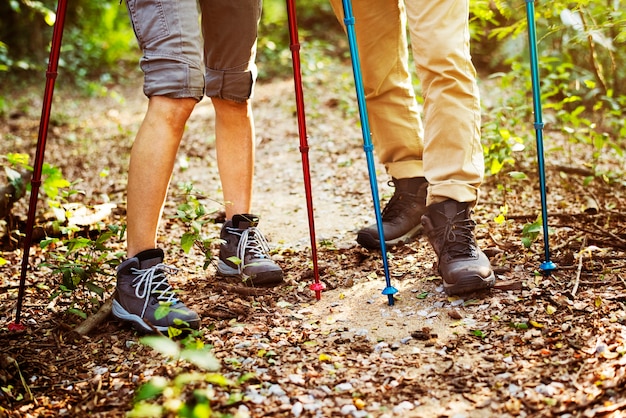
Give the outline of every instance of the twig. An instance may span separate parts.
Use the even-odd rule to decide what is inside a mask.
[[[614,404],[608,405],[604,405],[594,410],[594,412],[599,413],[605,413],[618,411],[622,410],[622,408],[626,407],[626,400]]]
[[[601,70],[600,64],[598,63],[598,59],[594,41],[586,21],[586,17],[582,6],[580,6],[580,11],[577,15],[580,17],[584,32],[587,36],[590,59],[595,76],[602,89],[602,90],[605,95],[608,90],[604,75]]]
[[[603,296],[603,299],[608,300],[626,300],[626,293],[620,293],[622,294],[607,295]]]
[[[89,317],[80,324],[74,328],[73,332],[79,336],[85,336],[101,323],[111,314],[112,310],[112,304],[115,294],[107,299],[97,312]]]
[[[577,273],[575,279],[574,286],[571,293],[573,298],[574,297],[575,297],[580,281],[581,273],[582,272],[583,258],[584,257],[583,252],[586,245],[586,236],[585,236],[582,241],[581,248],[579,254],[579,259]]]
[[[257,288],[241,286],[228,285],[216,284],[215,287],[220,290],[223,290],[229,292],[233,292],[245,296],[259,296],[264,295],[269,293],[269,290],[265,288]]]
[[[606,232],[610,237],[614,238],[614,239],[626,244],[626,240],[609,231],[606,231]]]
[[[579,234],[575,236],[567,240],[566,240],[558,245],[553,246],[551,250],[556,251],[566,247],[569,246],[570,243],[576,241],[585,235],[582,234]]]
[[[21,371],[18,363],[17,360],[14,360],[14,364],[19,375],[20,380],[27,394],[27,400],[33,400],[35,404],[37,406],[37,402],[34,398],[30,388],[27,383]]]
[[[595,175],[594,171],[586,168],[566,166],[567,165],[553,165],[552,167],[557,170],[568,174],[572,174],[584,176],[586,177]]]
[[[488,234],[489,238],[500,248],[506,247],[508,246],[503,243],[499,242],[493,235],[489,230]]]

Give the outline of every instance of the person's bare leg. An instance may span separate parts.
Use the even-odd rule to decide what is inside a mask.
[[[254,169],[255,147],[255,132],[252,111],[250,101],[240,103],[224,99],[212,98],[216,114],[216,145],[218,166],[222,187],[227,219],[232,219],[233,214],[242,214],[249,213],[251,206]]]
[[[255,152],[255,133],[250,101],[243,103],[213,98],[216,115],[216,142],[218,166],[223,192],[227,222],[223,226],[220,235],[221,241],[217,270],[220,275],[239,277],[248,285],[265,287],[278,285],[283,282],[283,273],[281,268],[272,260],[263,243],[265,239],[256,226],[256,221],[247,218],[239,219],[233,215],[249,214],[251,208]],[[241,263],[233,263],[232,257],[238,258]],[[240,251],[240,245],[244,250],[243,255]],[[247,234],[243,234],[244,229],[248,230]],[[242,239],[246,239],[242,246]]]
[[[186,122],[197,101],[193,98],[175,99],[155,95],[149,101],[148,109],[134,142],[131,153],[127,191],[127,256],[132,257],[142,251],[156,247],[157,231],[178,149],[184,130]]]

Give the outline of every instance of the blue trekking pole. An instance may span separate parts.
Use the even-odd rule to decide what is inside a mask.
[[[386,286],[382,293],[388,297],[388,303],[390,306],[394,305],[394,300],[393,295],[399,291],[391,285],[389,269],[379,200],[373,153],[373,146],[371,140],[371,136],[362,78],[361,76],[360,61],[357,46],[356,35],[354,27],[355,19],[353,15],[351,1],[349,0],[342,0],[344,13],[344,21],[348,38],[355,84],[364,145],[371,189],[382,256],[386,283]]]
[[[544,275],[548,275],[558,267],[550,259],[548,217],[546,193],[545,168],[543,144],[543,128],[541,100],[541,96],[538,69],[538,60],[535,21],[535,17],[534,0],[526,0],[526,6],[528,29],[528,33],[530,52],[530,60],[534,114],[535,121],[534,125],[536,136],[537,155],[540,185],[543,233],[545,260],[540,264],[540,269]]]

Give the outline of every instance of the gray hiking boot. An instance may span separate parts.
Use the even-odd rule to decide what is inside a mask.
[[[199,329],[200,319],[198,314],[188,308],[176,298],[176,293],[169,284],[166,275],[174,273],[176,268],[163,264],[164,252],[160,249],[145,250],[120,264],[117,269],[117,292],[113,301],[112,312],[114,316],[122,320],[129,321],[139,330],[148,332],[153,331],[153,327],[160,331],[167,331],[168,327],[188,328]],[[155,315],[156,310],[164,304],[169,304],[169,310],[165,316],[157,319]]]
[[[428,183],[424,177],[415,177],[417,178],[399,179],[392,178],[392,182],[395,187],[394,194],[381,213],[385,242],[387,246],[399,245],[409,242],[419,234],[422,228],[421,217],[426,211],[426,200]],[[368,249],[380,249],[380,241],[376,222],[373,224],[360,230],[357,235],[357,243]]]
[[[247,285],[261,287],[269,287],[279,285],[283,280],[283,271],[269,256],[269,247],[262,233],[257,228],[259,220],[257,216],[250,214],[233,215],[232,220],[226,221],[222,228],[220,236],[222,240],[217,268],[218,273],[225,276],[235,276],[241,278]]]
[[[452,200],[447,200],[427,207],[427,212],[422,218],[423,229],[438,257],[438,268],[443,280],[444,290],[447,295],[467,293],[493,287],[495,283],[495,277],[488,259],[478,246],[474,236],[475,222],[470,219],[471,209],[467,202],[463,203]]]

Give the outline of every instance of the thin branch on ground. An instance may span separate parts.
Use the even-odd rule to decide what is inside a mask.
[[[583,252],[586,246],[586,237],[584,237],[582,242],[581,244],[581,248],[579,252],[578,268],[577,271],[575,278],[574,286],[571,293],[573,298],[576,295],[580,281],[581,274],[582,270],[583,262],[584,255]]]

